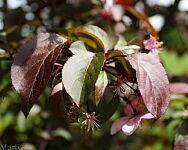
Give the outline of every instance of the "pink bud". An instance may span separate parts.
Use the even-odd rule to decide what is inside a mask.
[[[158,42],[155,37],[154,38],[151,34],[149,39],[144,41],[143,44],[144,44],[144,48],[153,52],[154,52],[158,51],[162,44],[162,42]]]

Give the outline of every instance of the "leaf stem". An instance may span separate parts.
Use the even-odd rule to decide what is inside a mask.
[[[105,63],[108,63],[108,61],[117,57],[127,57],[127,55],[115,55],[117,56],[113,56],[107,59],[106,59]]]
[[[54,65],[62,68],[63,66],[63,65],[59,63],[55,63]]]
[[[109,73],[115,77],[118,78],[118,75],[113,72],[109,70],[109,66],[107,67],[108,66],[104,66],[103,69],[108,73]]]
[[[109,64],[114,62],[114,60],[109,60],[107,63],[105,60],[105,64]]]

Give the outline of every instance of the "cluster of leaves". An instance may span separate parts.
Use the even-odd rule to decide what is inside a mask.
[[[23,113],[27,116],[31,108],[37,101],[37,99],[45,88],[50,82],[52,76],[52,91],[50,95],[50,104],[54,113],[58,118],[66,120],[67,123],[79,122],[81,119],[82,126],[89,131],[93,129],[108,120],[114,113],[117,109],[121,101],[124,106],[132,103],[133,99],[139,99],[143,102],[141,111],[133,110],[133,115],[130,119],[135,116],[139,115],[143,115],[147,112],[151,113],[152,117],[159,118],[166,110],[168,106],[170,93],[169,83],[164,69],[160,62],[158,52],[147,49],[143,46],[131,45],[127,45],[126,41],[121,36],[117,37],[111,37],[104,31],[96,26],[88,25],[82,27],[69,29],[72,38],[51,33],[42,33],[35,36],[20,47],[15,56],[11,71],[12,84],[23,100],[22,107]],[[129,106],[134,109],[133,105]],[[135,123],[133,120],[131,125]],[[53,86],[55,82],[57,85]]]

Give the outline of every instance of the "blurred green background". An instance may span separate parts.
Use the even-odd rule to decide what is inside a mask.
[[[178,128],[188,115],[185,111],[188,105],[188,98],[184,95],[177,95],[172,97],[170,105],[166,113],[159,119],[155,121],[145,121],[142,125],[134,134],[128,137],[120,132],[112,137],[110,134],[110,129],[112,122],[120,115],[117,111],[111,119],[92,134],[86,134],[82,133],[79,127],[72,125],[68,127],[54,117],[50,112],[50,107],[48,104],[48,94],[51,90],[49,86],[40,97],[38,104],[34,105],[28,118],[26,120],[20,109],[20,105],[21,101],[11,84],[10,71],[12,61],[11,57],[0,58],[0,145],[6,144],[9,145],[24,145],[24,147],[33,150],[108,150],[169,150],[173,149],[174,140],[177,135]],[[121,21],[116,21],[104,18],[100,12],[103,8],[103,1],[95,0],[17,0],[0,0],[0,49],[6,50],[9,53],[14,53],[21,44],[29,37],[36,33],[49,31],[50,32],[56,32],[60,34],[64,33],[66,28],[88,24],[95,24],[106,30],[112,29],[119,33],[122,33],[128,41],[136,38],[133,43],[139,43],[139,39],[143,39],[142,35],[146,33],[141,25],[141,21],[125,11]],[[188,0],[135,0],[133,6],[146,15],[156,30],[159,32],[160,40],[164,42],[164,49],[160,52],[162,62],[168,73],[169,78],[171,82],[188,82]]]

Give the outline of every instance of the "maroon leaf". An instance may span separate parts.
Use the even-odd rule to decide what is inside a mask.
[[[54,115],[62,124],[63,125],[70,123],[77,122],[78,117],[80,114],[79,109],[72,101],[71,103],[70,97],[66,92],[64,88],[62,83],[58,83],[53,89],[51,93],[49,98],[49,102],[51,110]]]
[[[154,53],[148,53],[150,54],[142,53],[137,53],[129,55],[128,54],[128,59],[133,68],[136,70],[136,75],[139,89],[142,96],[145,104],[149,112],[151,112],[154,116],[159,117],[164,113],[168,106],[169,102],[169,98],[170,94],[169,89],[169,82],[165,71],[162,65],[159,60],[158,54]]]
[[[171,83],[170,86],[170,90],[171,94],[187,94],[188,92],[188,83]]]
[[[49,100],[50,106],[52,110],[52,111],[56,117],[57,116],[59,118],[61,119],[59,120],[65,120],[65,115],[63,109],[64,105],[63,100],[63,83],[60,83],[56,85],[53,89],[50,95]]]
[[[58,57],[63,47],[63,43],[67,40],[62,37],[56,34],[44,33],[42,33],[32,38],[19,48],[19,49],[16,55],[15,55],[13,64],[11,69],[11,73],[12,83],[17,92],[20,94],[23,100],[23,105],[22,110],[25,116],[27,116],[28,115],[31,108],[46,86],[49,80],[54,64]]]
[[[65,119],[65,113],[63,107],[64,109],[64,102],[63,98],[64,100],[63,93],[63,85],[64,84],[60,83],[56,85],[53,89],[51,93],[49,98],[49,102],[52,112],[54,115],[55,116],[60,120],[64,121]]]

